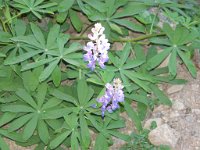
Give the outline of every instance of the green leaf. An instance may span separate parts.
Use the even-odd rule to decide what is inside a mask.
[[[50,147],[51,149],[55,149],[57,147],[68,137],[71,132],[72,131],[66,131],[60,134],[54,139],[50,142]]]
[[[84,146],[85,149],[88,149],[90,144],[91,138],[90,140],[90,135],[88,126],[86,120],[87,119],[85,119],[83,114],[81,114],[80,117],[80,122],[81,136]]]
[[[127,61],[126,64],[124,64],[122,68],[124,69],[128,69],[135,68],[141,65],[146,61],[142,60],[136,59],[133,60],[131,59]]]
[[[121,133],[117,131],[111,130],[109,130],[108,133],[116,137],[128,142],[130,138],[129,136]]]
[[[71,103],[75,104],[76,103],[76,99],[73,97],[69,95],[58,90],[54,89],[51,93],[51,95],[52,95],[61,100],[64,100]]]
[[[43,84],[40,84],[37,90],[36,98],[37,100],[38,108],[41,108],[45,100],[46,95],[47,91],[47,84],[45,83],[41,83]]]
[[[0,57],[6,57],[6,55],[2,53],[0,53]]]
[[[16,117],[16,114],[14,113],[6,112],[5,114],[4,112],[2,116],[1,114],[0,122],[0,126],[2,126],[11,121]]]
[[[146,7],[145,3],[135,2],[130,2],[125,6],[127,7],[123,7],[123,10],[114,14],[112,17],[112,19],[115,18],[120,18],[128,16],[132,16],[141,12],[147,9],[147,5]]]
[[[146,55],[142,46],[138,44],[135,44],[134,46],[134,50],[136,57],[136,59],[145,61],[146,63]]]
[[[170,100],[163,92],[163,91],[160,90],[157,85],[151,84],[150,83],[150,87],[153,92],[158,99],[159,99],[160,103],[167,105],[171,105],[172,104]]]
[[[197,72],[195,66],[191,60],[185,55],[187,54],[185,54],[180,50],[176,51],[178,52],[178,54],[183,61],[189,71],[194,78],[196,78],[197,74]]]
[[[21,112],[34,112],[35,110],[33,108],[26,105],[5,105],[1,107],[2,112],[3,111],[14,112],[16,113]],[[13,109],[14,108],[16,109]]]
[[[65,21],[68,15],[68,12],[61,12],[57,14],[56,17],[56,21],[61,24]]]
[[[146,82],[141,80],[134,76],[134,74],[133,74],[129,71],[128,71],[122,70],[124,71],[120,71],[131,80],[134,82],[146,91],[149,92],[151,91]],[[142,77],[141,75],[140,77]]]
[[[55,25],[51,28],[50,29],[47,39],[47,48],[52,49],[50,48],[55,46],[55,43],[60,31],[60,26],[57,24],[53,24]]]
[[[0,31],[0,42],[10,42],[10,38],[13,36],[8,33],[9,32],[4,32]]]
[[[70,19],[73,26],[76,30],[78,32],[80,32],[82,30],[83,24],[79,17],[78,18],[77,12],[71,9],[70,8],[69,13]]]
[[[82,79],[78,81],[77,89],[78,97],[80,105],[84,105],[88,100],[86,99],[88,94],[88,87],[86,82],[85,79]]]
[[[124,120],[120,119],[119,120],[113,121],[110,123],[109,124],[106,128],[107,129],[116,129],[125,127],[125,124]]]
[[[127,60],[129,56],[131,49],[132,48],[130,43],[126,43],[126,44],[123,49],[120,59],[120,67],[124,66],[123,65]]]
[[[66,14],[66,10],[67,11],[71,8],[74,3],[75,0],[62,0],[57,7],[58,7],[58,11],[61,12],[65,12]]]
[[[12,132],[18,129],[28,122],[33,116],[33,113],[28,113],[30,114],[27,114],[23,116],[18,118],[11,123],[10,124],[8,130],[10,132]]]
[[[29,91],[34,91],[37,87],[39,83],[39,79],[38,78],[35,74],[30,71],[25,71],[27,72],[23,72],[22,75],[24,87]]]
[[[80,64],[79,61],[78,61],[74,59],[70,59],[70,56],[66,57],[67,56],[63,57],[63,60],[66,62],[75,66],[78,66],[79,68]]]
[[[0,149],[3,150],[10,150],[9,147],[6,142],[5,142],[1,136],[0,137]]]
[[[79,149],[79,145],[78,141],[77,137],[78,139],[77,132],[72,132],[71,139],[71,149],[74,150],[78,150]]]
[[[31,96],[31,95],[28,94],[30,93],[26,93],[28,92],[24,89],[18,89],[20,90],[16,91],[16,95],[18,96],[24,101],[28,104],[35,108],[37,108],[37,104],[36,103]]]
[[[113,23],[109,22],[109,24],[112,30],[115,31],[120,34],[123,35],[122,29],[117,25]]]
[[[128,115],[132,120],[136,127],[138,131],[142,131],[142,126],[141,121],[137,113],[137,112],[134,111],[130,105],[131,104],[129,104],[126,102],[124,103],[125,109]]]
[[[130,98],[130,99],[141,103],[146,105],[147,107],[150,100],[146,97],[142,95],[138,94],[131,94],[129,95],[125,95],[125,97]]]
[[[105,4],[107,7],[107,11],[106,12],[108,17],[111,17],[116,10],[118,8],[115,8],[115,6],[116,0],[105,0]]]
[[[109,148],[108,149],[108,144],[106,139],[101,132],[99,135],[98,133],[98,136],[96,138],[94,150],[108,150]]]
[[[61,109],[46,110],[42,115],[42,118],[45,119],[57,119],[63,117],[63,116],[68,114],[72,112],[72,109],[68,108],[69,109],[63,108]]]
[[[40,66],[51,62],[55,60],[57,58],[47,58],[45,59],[44,59],[34,62],[27,64],[23,66],[22,67],[21,71],[24,71],[35,68]]]
[[[70,47],[65,49],[64,55],[66,55],[77,51],[82,49],[82,45],[80,43],[74,42],[70,45]]]
[[[144,33],[145,32],[145,28],[140,24],[137,24],[125,19],[113,19],[112,21],[119,25],[123,26],[133,31],[141,32]]]
[[[169,71],[172,76],[176,76],[177,72],[177,65],[176,61],[177,53],[176,49],[172,50],[172,51],[169,61],[168,65]]]
[[[28,140],[33,134],[36,128],[38,120],[38,116],[36,113],[31,120],[27,123],[24,129],[23,135],[23,139],[26,140]]]
[[[38,133],[41,140],[46,144],[48,143],[50,137],[49,136],[48,128],[46,124],[43,120],[39,120],[38,125]]]
[[[37,26],[33,23],[31,23],[31,28],[34,35],[34,36],[37,40],[42,46],[44,49],[46,45],[46,42],[43,34],[39,27]]]
[[[52,73],[52,77],[54,85],[57,87],[60,85],[61,81],[61,70],[58,65],[57,67],[56,65],[56,67]]]
[[[120,71],[120,75],[123,82],[124,87],[126,88],[129,93],[132,91],[130,80]]]
[[[43,71],[39,77],[39,81],[41,82],[47,79],[51,74],[56,67],[60,60],[58,59],[56,60],[55,60],[48,65],[48,67],[46,67],[44,71]]]
[[[56,106],[60,104],[62,101],[54,97],[53,97],[49,99],[48,100],[42,107],[43,110],[45,110]]]
[[[100,12],[105,12],[106,11],[106,7],[105,4],[100,1],[96,0],[84,0],[85,2]]]
[[[10,58],[5,60],[4,63],[6,65],[10,65],[25,61],[26,60],[42,52],[42,50],[37,50],[39,51],[31,51],[20,55],[15,57],[10,57]]]
[[[70,37],[68,34],[64,34],[60,33],[57,39],[58,46],[60,53],[61,56],[65,55],[63,53],[64,49],[64,45],[66,44]]]
[[[166,49],[165,49],[161,52],[156,55],[148,60],[147,62],[148,68],[146,69],[150,70],[156,67],[162,63],[167,56],[171,53],[172,49],[171,47]]]
[[[14,28],[17,36],[24,35],[26,31],[26,23],[22,20],[17,19],[14,24]]]

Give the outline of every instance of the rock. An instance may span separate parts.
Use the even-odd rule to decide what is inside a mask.
[[[192,109],[192,111],[191,109],[192,113],[197,114],[195,115],[200,115],[200,109]]]
[[[168,94],[172,94],[180,91],[183,89],[184,85],[175,85],[171,86],[170,88],[168,88],[167,92]]]
[[[185,105],[182,103],[176,100],[176,102],[175,100],[172,106],[172,109],[180,111],[181,110],[182,110],[186,109]]]
[[[163,123],[163,119],[159,118],[153,118],[148,120],[147,120],[144,125],[145,130],[146,129],[150,129],[151,125],[152,122],[155,121],[157,125],[157,127],[162,125]]]
[[[175,118],[180,116],[181,115],[177,112],[179,111],[172,111],[169,116],[171,118]]]
[[[170,127],[168,126],[170,125],[164,124],[160,126],[159,126],[155,129],[150,132],[148,138],[149,140],[152,144],[157,146],[162,145],[167,145],[171,147],[171,148],[175,148],[177,142],[180,136],[180,134],[176,131]]]

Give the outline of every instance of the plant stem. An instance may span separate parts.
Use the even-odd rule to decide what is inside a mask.
[[[6,26],[5,25],[3,21],[2,20],[1,18],[0,20],[4,31],[7,32]]]
[[[147,39],[153,37],[166,35],[163,33],[158,33],[156,34],[151,34],[143,35],[135,38],[127,39],[129,38],[124,38],[113,40],[115,42],[135,42]]]
[[[153,37],[166,35],[163,33],[158,33],[156,34],[150,34],[144,35],[134,38],[128,38],[114,39],[111,41],[116,42],[135,42],[147,39]],[[88,37],[84,36],[73,36],[75,37],[71,37],[70,40],[89,40]],[[149,42],[145,43],[148,44],[148,43]],[[145,44],[144,42],[143,44]]]
[[[3,22],[5,24],[14,19],[15,18],[16,18],[21,15],[23,14],[21,13],[18,14],[10,18]]]

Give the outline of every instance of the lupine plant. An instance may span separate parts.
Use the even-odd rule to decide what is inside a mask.
[[[109,150],[111,146],[116,144],[112,137],[120,139],[125,143],[117,149],[126,150],[167,150],[167,146],[154,146],[148,140],[148,135],[150,131],[143,128],[143,124],[147,113],[160,104],[171,105],[171,101],[161,89],[160,84],[184,84],[186,80],[178,78],[177,68],[181,66],[195,78],[197,73],[193,57],[200,47],[200,14],[198,1],[192,0],[87,0],[0,0],[0,127],[0,149],[9,150],[9,146],[5,141],[10,140],[23,147],[30,146],[36,150],[64,150],[69,148],[73,150]],[[133,123],[132,132],[121,132],[127,128],[126,122],[129,118]]]

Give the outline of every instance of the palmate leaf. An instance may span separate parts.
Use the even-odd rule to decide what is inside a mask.
[[[85,0],[83,4],[83,2],[78,0],[78,4],[82,11],[87,15],[90,20],[95,21],[99,21],[104,22],[104,26],[108,25],[107,26],[106,29],[105,33],[106,32],[111,29],[120,35],[123,35],[124,33],[121,27],[120,26],[124,27],[131,30],[139,32],[145,32],[145,28],[138,22],[139,23],[135,23],[132,21],[130,21],[120,18],[132,16],[141,12],[148,8],[147,7],[145,4],[146,3],[134,2],[128,2],[127,0],[121,1],[114,0],[106,1],[108,0],[102,1],[100,2],[96,0],[94,1],[89,1]],[[119,11],[118,11],[121,6],[123,6],[121,10]],[[109,37],[110,35],[110,33],[105,34]],[[108,6],[109,4],[109,7],[105,7]]]
[[[13,6],[13,7],[21,11],[19,12],[22,13],[28,13],[30,12],[34,14],[37,18],[42,19],[41,13],[55,14],[48,8],[50,8],[54,6],[58,4],[54,2],[50,2],[46,3],[45,2],[44,0],[37,0],[33,1],[29,0],[22,0],[24,1],[18,0],[14,0],[14,2],[10,4]]]
[[[177,72],[176,61],[177,61],[177,57],[180,57],[183,62],[186,66],[191,74],[195,79],[196,75],[196,70],[195,66],[191,60],[186,56],[186,52],[189,52],[190,48],[191,47],[186,44],[191,43],[192,43],[194,39],[196,39],[199,34],[193,30],[189,31],[187,28],[179,26],[174,30],[169,25],[165,24],[163,30],[166,34],[168,38],[163,41],[164,40],[158,41],[152,40],[151,42],[158,44],[163,44],[167,46],[167,48],[163,49],[164,50],[148,60],[147,68],[150,70],[160,65],[168,55],[170,56],[168,65],[169,71],[172,76],[176,76]]]

